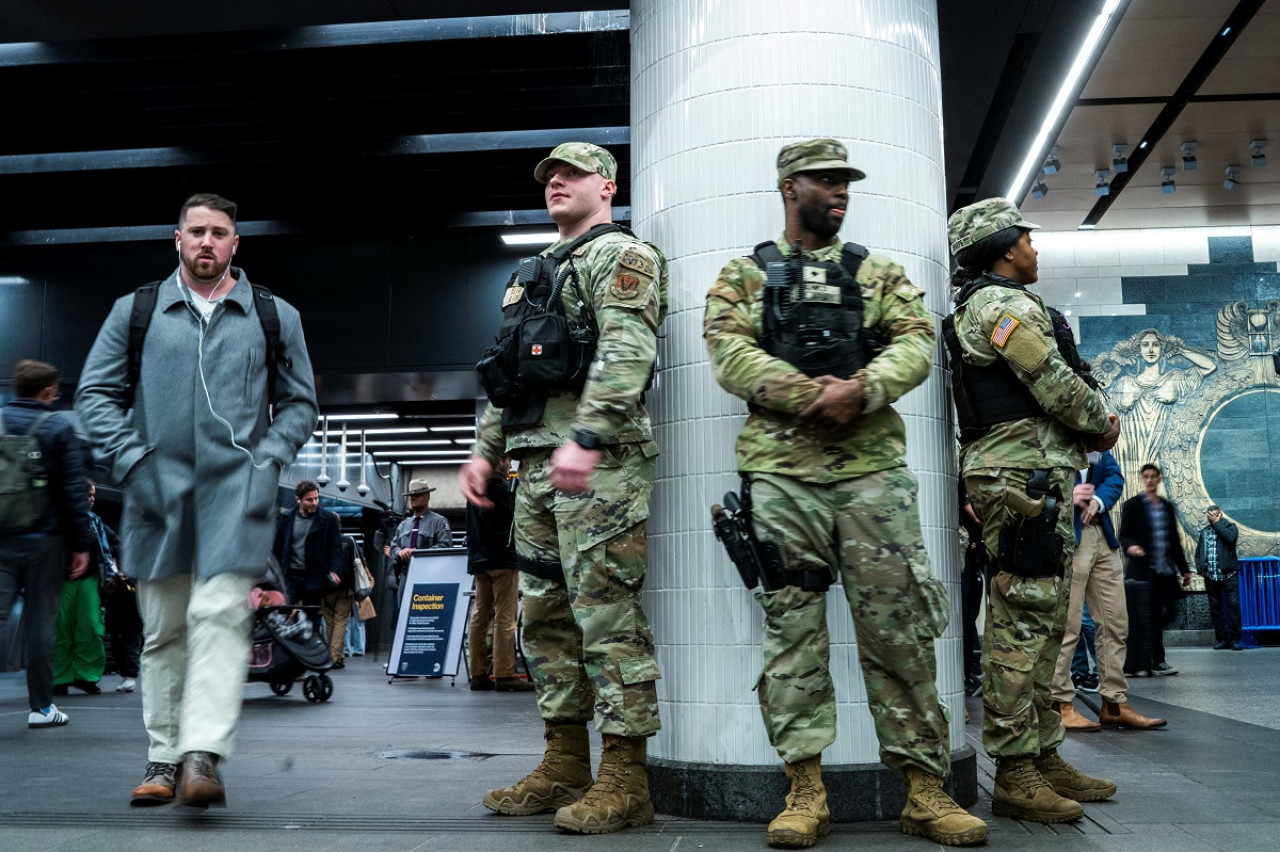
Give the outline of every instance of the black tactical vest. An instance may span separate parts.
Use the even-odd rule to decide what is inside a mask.
[[[943,319],[942,334],[952,378],[951,382],[960,430],[960,443],[965,446],[983,436],[996,424],[1047,415],[1026,385],[1022,383],[1002,358],[989,365],[981,366],[966,363],[957,333],[956,334],[954,313]],[[1047,306],[1058,351],[1074,372],[1093,388],[1101,386],[1092,375],[1089,365],[1079,356],[1070,325],[1062,314],[1052,307]],[[1012,282],[1007,284],[984,275],[963,289],[956,297],[956,308],[960,307],[977,292],[988,285],[1024,289]]]
[[[547,255],[522,259],[508,284],[503,301],[503,319],[495,345],[486,351],[476,368],[491,404],[503,408],[503,427],[509,430],[536,425],[541,419],[549,391],[565,389],[579,391],[584,387],[598,336],[593,306],[582,294],[571,255],[584,244],[615,230],[630,234],[628,229],[612,223],[598,225]],[[565,313],[562,295],[565,285],[577,292],[580,308],[578,319],[570,321]]]
[[[830,375],[848,379],[864,367],[878,350],[874,336],[863,325],[864,312],[861,288],[856,279],[858,268],[869,252],[860,245],[845,242],[840,262],[807,260],[798,251],[789,256],[783,255],[775,242],[760,243],[749,258],[765,272],[766,280],[763,296],[763,333],[759,342],[766,352],[789,363],[810,377]]]

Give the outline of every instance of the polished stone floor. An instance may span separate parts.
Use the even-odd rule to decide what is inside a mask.
[[[78,850],[148,852],[152,850],[353,850],[481,850],[535,852],[572,849],[671,852],[766,849],[759,824],[714,823],[662,817],[652,826],[602,838],[560,835],[547,815],[514,819],[492,815],[478,804],[485,790],[515,781],[535,764],[541,751],[540,725],[531,694],[474,693],[443,680],[387,681],[377,660],[364,656],[333,675],[336,686],[331,703],[309,705],[298,692],[278,698],[263,684],[249,684],[236,756],[225,766],[230,806],[193,819],[166,808],[144,810],[127,807],[128,792],[141,776],[145,751],[139,694],[70,695],[58,704],[72,716],[69,727],[29,731],[22,674],[0,674],[0,850]],[[980,800],[974,810],[991,825],[990,849],[1128,852],[1247,852],[1280,849],[1280,648],[1230,652],[1177,647],[1168,652],[1180,675],[1131,681],[1131,702],[1140,712],[1168,717],[1169,728],[1152,732],[1111,731],[1071,735],[1062,753],[1082,768],[1115,779],[1121,790],[1113,801],[1087,805],[1087,819],[1071,826],[1050,827],[992,817],[989,800],[993,764],[979,756]],[[937,846],[899,834],[895,823],[838,825],[818,850],[925,850]],[[974,722],[981,717],[980,699],[968,700]],[[971,722],[968,738],[980,750],[979,729]]]

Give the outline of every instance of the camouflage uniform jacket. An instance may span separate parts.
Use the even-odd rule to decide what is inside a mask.
[[[604,444],[652,442],[652,427],[640,401],[657,353],[657,331],[667,312],[669,283],[666,259],[657,247],[619,231],[596,238],[575,251],[562,265],[573,263],[577,269],[582,296],[592,303],[599,335],[596,352],[583,391],[552,391],[539,425],[503,435],[500,409],[490,405],[482,417],[473,453],[495,464],[504,451],[561,446],[578,427],[599,434]],[[581,314],[577,290],[567,281],[561,296],[567,316],[572,322]],[[542,252],[544,256],[555,249],[559,243]]]
[[[1069,468],[1080,469],[1086,466],[1085,449],[1075,432],[1095,434],[1105,431],[1108,423],[1104,396],[1079,378],[1059,352],[1053,337],[1051,321],[1041,299],[1010,279],[987,272],[988,286],[982,286],[955,310],[955,326],[965,362],[986,367],[1002,358],[1033,395],[1047,415],[996,424],[982,437],[962,448],[960,460],[962,473],[1010,468],[1019,469]]]
[[[777,473],[813,483],[830,483],[904,465],[906,441],[903,421],[889,405],[926,379],[932,363],[935,336],[933,324],[923,302],[923,293],[906,278],[903,268],[884,255],[870,254],[860,265],[857,276],[863,294],[865,327],[876,331],[887,345],[858,375],[865,387],[864,412],[847,428],[832,431],[801,420],[798,415],[820,395],[820,385],[787,362],[768,353],[761,347],[764,273],[750,258],[733,259],[723,268],[707,296],[703,333],[717,380],[726,390],[750,403],[752,411],[736,442],[739,471]],[[834,245],[805,255],[820,261],[839,262],[844,244],[838,239]],[[791,251],[784,237],[777,240],[779,250]]]

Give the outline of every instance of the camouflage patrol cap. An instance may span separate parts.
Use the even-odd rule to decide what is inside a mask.
[[[568,142],[559,145],[536,166],[534,174],[536,180],[541,183],[547,183],[546,172],[553,163],[558,161],[570,164],[588,173],[597,173],[609,180],[616,180],[617,164],[612,154],[605,149],[594,144],[582,142]]]
[[[1024,220],[1017,206],[1006,198],[994,197],[964,207],[952,214],[947,222],[951,255],[1009,227],[1017,227],[1031,230],[1041,227]]]
[[[850,182],[865,179],[865,174],[848,163],[847,158],[847,150],[844,145],[833,139],[818,138],[792,143],[782,148],[777,157],[778,183],[796,173],[804,171],[830,170],[843,172]]]

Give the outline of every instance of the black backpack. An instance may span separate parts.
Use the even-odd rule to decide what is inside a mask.
[[[164,281],[157,281],[139,287],[135,292],[130,319],[128,348],[127,381],[124,397],[125,410],[132,407],[135,389],[140,376],[142,349],[158,297],[158,290]],[[281,361],[288,367],[292,366],[291,359],[282,357],[281,336],[281,326],[273,295],[265,286],[251,284],[255,298],[256,313],[263,330],[266,344],[267,392],[274,397],[278,366]]]

